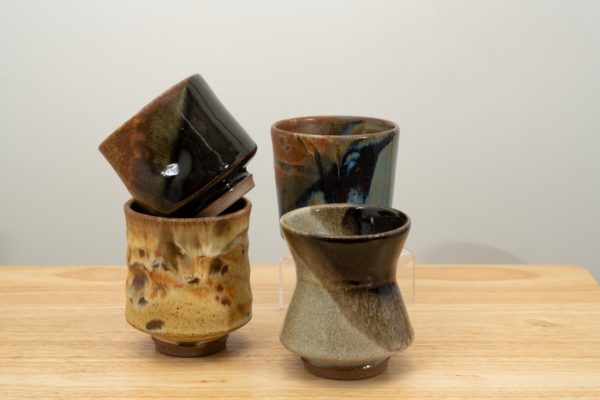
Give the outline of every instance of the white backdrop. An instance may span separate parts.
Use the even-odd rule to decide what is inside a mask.
[[[600,157],[600,1],[296,1],[211,2],[189,1],[26,1],[0,2],[0,264],[123,263],[125,244],[122,205],[129,197],[118,177],[96,149],[101,140],[163,90],[191,73],[200,72],[222,101],[259,144],[259,152],[248,168],[255,174],[256,187],[249,196],[254,204],[251,226],[251,258],[254,263],[275,263],[287,250],[279,234],[269,129],[274,120],[301,115],[326,114],[355,114],[388,118],[400,124],[401,134],[394,205],[411,215],[414,224],[408,243],[421,262],[566,263],[585,265],[600,277],[599,227]]]

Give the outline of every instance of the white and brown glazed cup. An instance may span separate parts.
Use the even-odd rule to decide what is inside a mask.
[[[168,218],[145,214],[133,199],[125,204],[128,276],[126,282],[126,320],[135,328],[152,336],[157,350],[168,355],[184,357],[202,356],[214,353],[225,348],[228,334],[246,324],[251,318],[252,295],[250,284],[250,268],[248,254],[248,232],[251,203],[243,197],[220,216],[199,218]]]
[[[410,218],[403,213],[392,208],[353,204],[330,204],[304,207],[286,213],[280,220],[281,228],[296,265],[297,285],[288,309],[280,339],[284,347],[301,357],[308,372],[322,377],[347,380],[368,378],[384,372],[391,354],[409,346],[414,337],[405,304],[396,281],[396,266],[410,227]]]

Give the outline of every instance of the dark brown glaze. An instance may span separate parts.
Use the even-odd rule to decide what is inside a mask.
[[[282,230],[296,264],[298,283],[289,307],[281,337],[283,345],[310,361],[318,360],[312,364],[334,368],[358,369],[366,364],[381,361],[412,342],[413,332],[403,300],[395,278],[397,262],[410,228],[410,220],[405,214],[389,208],[340,204],[303,207],[284,215],[281,220]],[[330,340],[323,337],[335,337]]]
[[[336,116],[319,116],[296,118],[276,122],[271,128],[276,183],[280,216],[291,210],[308,205],[334,203],[349,203],[391,206],[399,130],[396,124],[388,121],[372,118]]]
[[[202,77],[196,74],[176,84],[146,106],[107,138],[100,146],[100,150],[118,174],[136,201],[153,214],[195,216],[205,207],[229,192],[232,188],[249,176],[245,169],[245,165],[257,150],[256,144],[219,101]],[[238,198],[244,195],[237,193]]]
[[[212,260],[210,264],[210,274],[219,274],[221,273],[221,269],[223,265],[223,264],[220,258],[216,258]]]
[[[162,328],[164,324],[165,323],[161,320],[150,320],[146,325],[146,329],[151,330],[158,330]]]
[[[292,238],[294,246],[305,252],[310,251],[316,260],[328,260],[325,269],[318,267],[315,272],[328,282],[347,286],[352,289],[371,288],[395,282],[396,272],[396,262],[401,252],[410,228],[410,222],[407,216],[400,212],[392,209],[372,206],[347,206],[343,207],[315,207],[311,212],[312,217],[322,225],[321,231],[311,234],[313,228],[300,221],[298,227],[308,229],[304,232],[297,230]],[[284,227],[284,232],[291,231],[295,228],[289,225]],[[327,234],[335,231],[337,235]]]

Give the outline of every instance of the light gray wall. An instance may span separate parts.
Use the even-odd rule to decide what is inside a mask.
[[[310,114],[354,114],[383,117],[399,122],[401,135],[394,205],[412,215],[414,226],[408,243],[420,262],[569,263],[585,265],[600,277],[599,233],[600,161],[600,1],[380,1],[344,2],[314,1],[283,2],[274,0],[254,2],[144,1],[29,1],[1,2],[0,9],[0,264],[123,263],[124,253],[124,221],[122,205],[129,196],[113,171],[97,150],[97,145],[120,124],[167,87],[194,72],[202,73],[226,106],[257,141],[260,150],[250,166],[257,184],[250,197],[254,204],[251,233],[251,261],[271,263],[287,252],[278,230],[269,128],[275,119]]]

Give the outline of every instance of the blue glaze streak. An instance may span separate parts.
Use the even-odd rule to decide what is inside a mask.
[[[351,145],[340,161],[331,159],[331,155],[316,153],[314,157],[317,171],[320,178],[303,192],[296,200],[293,208],[306,206],[316,193],[322,194],[325,203],[365,203],[369,196],[376,166],[379,160],[380,153],[394,140],[395,136],[390,135],[377,140],[359,141]]]

